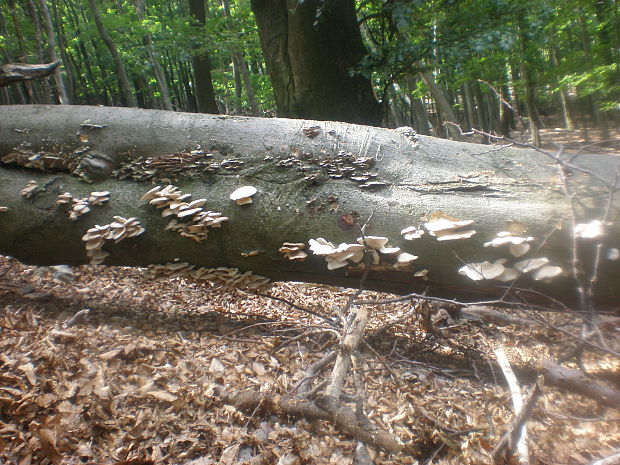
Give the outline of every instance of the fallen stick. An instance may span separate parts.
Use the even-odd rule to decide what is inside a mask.
[[[620,405],[620,392],[612,388],[596,384],[579,370],[571,369],[560,366],[550,361],[544,360],[542,366],[542,370],[546,383],[564,389],[574,392],[593,399],[603,405],[617,409]]]
[[[216,396],[225,403],[229,404],[242,411],[252,413],[258,410],[283,417],[293,417],[304,418],[309,421],[323,420],[330,421],[342,432],[375,449],[381,449],[390,454],[407,454],[419,456],[419,452],[414,449],[411,445],[407,445],[389,433],[376,427],[370,423],[360,421],[354,411],[329,396],[317,396],[316,400],[312,401],[295,397],[282,396],[278,394],[248,390],[240,392],[218,385],[214,390]]]
[[[507,459],[516,446],[520,464],[524,465],[529,463],[529,454],[527,444],[527,430],[526,423],[527,415],[517,428],[516,419],[522,417],[520,414],[523,410],[523,401],[519,384],[505,353],[501,347],[494,351],[496,357],[510,388],[515,414],[515,419],[511,427],[494,450],[492,455],[495,463],[507,463]]]

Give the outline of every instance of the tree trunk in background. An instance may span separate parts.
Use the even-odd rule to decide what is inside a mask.
[[[243,85],[245,88],[248,102],[252,115],[258,115],[258,103],[257,103],[248,68],[244,55],[237,46],[233,46],[232,54],[233,58],[233,71],[235,82],[235,91],[239,105],[239,109],[238,113],[242,113],[241,98],[241,81],[243,81]],[[225,16],[229,22],[226,24],[230,26],[230,22],[232,19],[229,0],[222,0],[222,4]],[[237,93],[237,87],[239,90]]]
[[[123,101],[125,106],[133,107],[137,106],[134,94],[124,65],[114,42],[105,29],[103,24],[102,19],[96,4],[96,0],[88,0],[89,6],[99,34],[109,50],[113,60],[115,68],[115,72],[118,79],[121,92],[123,97]]]
[[[412,119],[413,119],[415,128],[418,133],[425,135],[430,135],[430,131],[431,125],[429,121],[426,106],[421,98],[417,97],[410,95]],[[407,73],[406,81],[409,91],[413,93],[417,87],[417,79],[412,75]]]
[[[19,22],[17,17],[15,0],[8,0],[9,8],[17,39],[18,51],[19,56],[16,60],[21,63],[26,63],[26,52],[24,43],[24,39]],[[19,95],[23,98],[23,103],[35,103],[33,94],[32,83],[28,81],[24,81],[18,86],[25,89],[25,97],[20,91]]]
[[[476,117],[476,112],[474,100],[471,88],[471,82],[467,81],[462,85],[466,113],[468,128],[467,126],[467,130],[471,130],[473,128],[478,128],[479,126]]]
[[[454,113],[442,90],[436,83],[432,75],[427,70],[425,65],[420,61],[416,61],[414,64],[421,78],[429,89],[429,91],[433,97],[440,115],[441,120],[449,124],[446,124],[446,128],[450,137],[456,140],[460,140],[462,138],[460,132],[458,119]]]
[[[406,132],[340,123],[268,118],[227,117],[127,108],[17,105],[4,107],[0,113],[0,203],[9,209],[0,213],[0,252],[33,264],[88,263],[82,236],[91,226],[111,223],[113,215],[137,218],[147,231],[135,238],[105,242],[103,249],[111,253],[104,263],[134,266],[179,261],[212,268],[224,266],[253,271],[277,280],[317,282],[358,287],[362,267],[351,264],[329,271],[324,257],[311,254],[304,262],[287,260],[278,250],[284,242],[306,243],[321,236],[335,244],[356,242],[359,233],[352,222],[364,223],[372,215],[365,234],[388,237],[390,244],[419,257],[412,266],[395,267],[396,256],[381,253],[375,266],[371,261],[365,288],[400,292],[425,291],[430,295],[488,297],[506,292],[498,280],[471,281],[457,272],[464,264],[505,257],[513,261],[506,249],[484,247],[497,233],[519,227],[533,237],[532,253],[522,258],[547,257],[552,265],[571,270],[571,203],[557,183],[557,168],[550,159],[537,151],[484,146],[415,135]],[[204,210],[220,212],[230,220],[210,230],[208,240],[197,242],[165,228],[170,219],[161,217],[163,211],[138,200],[154,183],[138,181],[155,175],[165,185],[172,181],[195,200],[205,198]],[[469,239],[439,241],[428,233],[413,241],[404,240],[400,230],[444,215],[475,222],[466,228],[476,231]],[[576,223],[604,216],[609,197],[604,188],[591,178],[581,175],[569,179],[571,189],[580,189]],[[73,221],[66,215],[71,206],[56,204],[58,194],[69,191],[77,198],[89,197],[91,191],[110,191],[110,201]],[[617,305],[620,293],[617,283],[620,261],[601,260],[596,293],[603,300]],[[575,293],[575,285],[570,278],[562,275],[549,284],[534,280],[529,272],[514,287],[531,288],[565,300]],[[589,155],[572,160],[611,182],[620,163],[616,157]],[[620,193],[616,192],[608,218],[607,237],[620,238]],[[258,188],[252,204],[240,206],[229,200],[229,193],[245,184]],[[20,193],[31,178],[41,189],[29,198]],[[374,186],[353,178],[370,170],[376,175]],[[596,241],[581,241],[580,250],[596,250]],[[530,293],[521,289],[518,302],[525,303]],[[426,280],[414,273],[429,269]],[[94,183],[83,182],[88,175],[97,177]],[[472,174],[464,188],[464,173]],[[27,168],[35,162],[41,169]],[[55,169],[45,171],[47,162]],[[99,129],[83,124],[87,120]],[[319,126],[309,132],[301,129]],[[584,268],[592,261],[582,260]],[[155,173],[144,173],[151,166]]]
[[[566,129],[572,130],[574,127],[573,120],[568,102],[568,96],[566,90],[562,87],[559,92],[560,107],[562,116],[563,126]],[[559,67],[559,61],[557,57],[557,47],[553,45],[550,49],[551,60],[554,67]]]
[[[41,0],[39,1],[41,13],[44,19],[47,32],[48,46],[48,50],[50,62],[54,62],[58,61],[56,49],[55,33],[46,0]],[[60,67],[57,67],[54,73],[54,78],[60,104],[69,104],[71,103],[68,98]]]
[[[279,115],[294,118],[310,118],[320,120],[334,120],[375,125],[381,125],[382,110],[374,95],[370,81],[358,74],[350,75],[352,71],[366,54],[357,22],[354,0],[307,0],[303,2],[280,0],[252,0],[251,4],[258,26],[261,45],[271,79]]]
[[[154,46],[150,32],[147,31],[144,36],[144,42],[148,55],[150,63],[152,67],[160,94],[162,108],[169,111],[173,110],[168,87],[159,58]],[[136,13],[141,22],[145,21],[146,13],[146,7],[145,0],[135,0]]]
[[[38,63],[46,63],[43,51],[41,26],[34,0],[27,0],[26,3],[32,19],[34,28],[36,46]],[[51,104],[52,102],[51,91],[48,79],[49,78],[45,77],[39,80],[40,83],[43,89],[43,103]]]
[[[57,36],[58,40],[58,44],[63,65],[67,72],[61,74],[64,83],[66,79],[65,88],[68,102],[72,103],[76,102],[76,91],[75,78],[81,79],[81,72],[77,72],[79,68],[75,65],[75,61],[68,51],[68,49],[65,38],[65,33],[63,21],[64,17],[61,17],[58,11],[57,2],[52,2],[52,8],[54,21],[57,26],[58,32]]]
[[[524,27],[521,20],[517,20],[516,23],[520,58],[519,61],[519,67],[520,77],[523,83],[525,94],[525,105],[529,120],[529,128],[531,133],[533,146],[540,147],[540,136],[539,131],[542,126],[542,123],[536,109],[535,98],[535,89],[527,65],[527,51],[526,40],[524,31]]]
[[[580,9],[577,13],[577,21],[579,28],[584,55],[584,63],[587,71],[593,71],[593,61],[590,40],[590,36],[585,26],[583,11]],[[595,125],[602,130],[602,139],[609,139],[609,128],[607,120],[600,108],[600,98],[596,92],[591,94],[590,93],[590,98]]]
[[[205,50],[192,55],[192,63],[194,78],[194,90],[199,112],[204,113],[218,114],[219,112],[212,83],[211,66],[209,55]],[[195,19],[195,24],[196,30],[202,31],[204,27],[206,19],[206,13],[204,0],[189,0],[189,8],[191,16]],[[203,35],[199,34],[200,38]]]

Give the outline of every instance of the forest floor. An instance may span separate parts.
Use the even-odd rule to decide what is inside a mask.
[[[608,138],[604,137],[601,130],[596,128],[588,127],[580,129],[569,129],[548,127],[540,130],[541,145],[541,149],[554,153],[556,153],[561,145],[565,151],[572,153],[578,152],[584,154],[590,154],[594,153],[601,154],[620,154],[620,134],[612,130],[613,135]],[[515,141],[519,142],[528,143],[529,132],[513,132],[512,137]]]
[[[284,394],[292,393],[308,365],[322,357],[336,341],[321,319],[272,298],[239,291],[227,292],[177,278],[163,282],[145,279],[143,269],[93,266],[53,268],[26,266],[13,259],[0,256],[0,462],[4,465],[55,464],[181,465],[234,464],[352,464],[356,442],[338,431],[329,423],[282,417],[257,411],[248,415],[221,401],[213,392],[216,385]],[[544,359],[556,360],[573,348],[576,343],[548,325],[579,332],[579,322],[565,313],[536,314],[532,310],[505,311],[522,319],[519,324],[504,325],[482,320],[457,320],[452,308],[439,306],[433,309],[432,332],[413,314],[369,342],[361,372],[366,391],[365,410],[371,422],[419,450],[417,457],[391,457],[380,451],[369,451],[375,464],[490,464],[490,453],[513,419],[512,396],[495,361],[494,350],[503,348],[528,392]],[[586,464],[614,453],[620,446],[620,409],[605,408],[590,399],[546,385],[528,422],[530,464]],[[279,283],[264,293],[293,302],[320,315],[333,315],[344,305],[353,290],[297,283]],[[583,360],[591,375],[620,387],[620,361],[608,355],[589,353]],[[410,311],[412,301],[372,307],[369,332]],[[603,330],[619,341],[617,324]]]

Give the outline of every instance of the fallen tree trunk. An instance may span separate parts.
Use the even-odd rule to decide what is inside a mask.
[[[60,62],[59,61],[47,64],[28,64],[18,63],[6,64],[0,67],[0,87],[6,86],[12,83],[27,80],[37,79],[49,76],[59,66]]]
[[[532,288],[564,300],[574,297],[575,284],[570,278],[571,243],[570,239],[571,207],[565,196],[556,165],[552,158],[531,150],[483,146],[416,135],[406,129],[392,130],[333,122],[216,116],[124,108],[37,106],[4,106],[0,112],[0,205],[5,211],[0,213],[0,252],[34,265],[89,263],[82,236],[96,224],[110,224],[114,215],[137,218],[147,232],[118,242],[107,240],[102,248],[111,254],[103,263],[134,266],[171,262],[187,262],[200,267],[231,267],[254,272],[276,280],[316,282],[357,287],[364,263],[325,246],[305,260],[291,260],[279,251],[284,242],[304,243],[322,237],[335,244],[357,242],[358,226],[372,216],[365,235],[385,236],[396,250],[374,251],[365,288],[403,293],[422,290],[449,297],[502,294],[509,283],[490,279],[473,281],[457,272],[465,264],[508,258],[503,267],[522,259],[546,257],[551,265],[561,267],[563,273],[550,283],[533,280],[531,271],[520,277],[514,288]],[[608,245],[619,247],[618,203],[609,205],[609,186],[620,163],[616,157],[591,155],[572,161],[571,189],[580,188],[577,223],[606,216]],[[201,211],[219,212],[230,219],[208,229],[208,238],[192,236],[182,216],[161,217],[162,210],[139,200],[152,186],[173,184],[193,199],[207,199]],[[620,293],[614,276],[619,272],[618,261],[601,260],[596,290],[602,301],[614,303]],[[532,245],[529,253],[516,259],[506,247],[483,247],[503,231]],[[257,187],[252,205],[236,205],[228,195],[243,184]],[[101,207],[87,201],[92,191],[110,191],[110,201]],[[431,232],[440,218],[474,221],[468,226],[451,223],[447,230]],[[401,232],[404,228],[429,226],[422,237],[409,242]],[[498,266],[474,268],[469,274],[497,277]],[[397,262],[402,251],[420,257],[415,261]],[[56,204],[59,193],[71,192],[62,205]],[[177,231],[164,229],[171,218],[175,218]],[[583,240],[579,248],[596,250],[594,244]],[[333,265],[342,267],[328,271],[325,252]],[[593,170],[595,176],[586,175],[581,169]],[[37,181],[24,190],[29,180]]]

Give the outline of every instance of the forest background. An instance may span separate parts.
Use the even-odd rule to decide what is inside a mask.
[[[59,60],[63,63],[54,79],[27,82],[1,89],[0,103],[60,103],[138,107],[194,112],[331,119],[392,127],[411,126],[419,133],[445,137],[458,135],[446,121],[459,124],[464,131],[473,128],[510,137],[511,131],[529,128],[534,145],[538,145],[538,130],[544,127],[583,128],[596,126],[605,140],[619,124],[620,78],[620,10],[616,0],[379,0],[330,2],[325,0],[189,0],[177,1],[145,0],[66,0],[50,2],[43,0],[10,0],[0,3],[0,49],[5,63],[44,63]],[[340,91],[324,95],[318,90],[327,76],[338,90],[338,79],[372,85],[372,93],[362,98],[366,113],[342,113],[356,97]],[[351,60],[339,64],[331,51],[344,47]],[[357,23],[359,28],[344,26]]]

